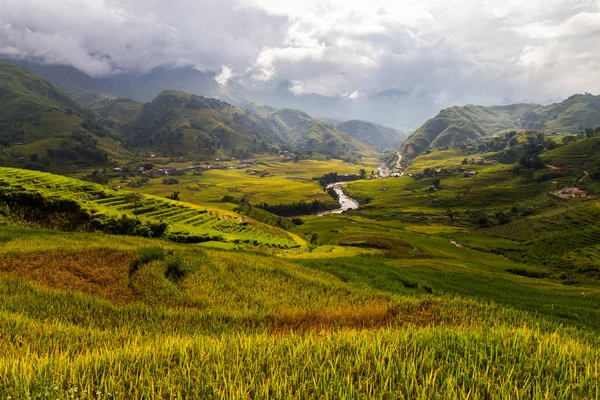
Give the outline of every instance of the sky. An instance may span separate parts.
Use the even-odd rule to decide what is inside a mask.
[[[201,70],[215,71],[217,83],[225,86],[233,80],[253,88],[268,88],[289,80],[292,94],[314,93],[356,99],[393,88],[417,96],[428,96],[440,104],[506,104],[511,102],[560,100],[574,93],[600,93],[600,0],[286,0],[0,0],[0,56],[32,60],[43,63],[71,65],[93,76],[104,76],[126,72],[144,73],[158,66],[192,66]]]

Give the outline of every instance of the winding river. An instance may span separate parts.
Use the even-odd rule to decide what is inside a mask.
[[[325,211],[317,214],[319,216],[323,216],[331,214],[340,214],[348,210],[352,209],[356,209],[359,207],[359,203],[355,200],[345,194],[341,186],[346,184],[349,182],[338,182],[327,185],[327,189],[333,188],[336,193],[338,197],[338,201],[340,204],[340,208],[332,210]]]
[[[336,193],[338,197],[338,201],[340,204],[340,208],[332,210],[325,211],[317,214],[319,216],[323,216],[333,214],[340,214],[348,210],[355,209],[359,208],[359,203],[354,199],[350,197],[343,191],[342,186],[350,182],[336,182],[326,186],[326,190],[332,188]],[[380,166],[378,168],[379,175],[381,178],[385,178],[389,177],[389,168]],[[395,155],[397,155],[398,159],[396,163],[396,168],[401,169],[402,154],[399,152]],[[400,176],[404,176],[404,171],[402,171]]]

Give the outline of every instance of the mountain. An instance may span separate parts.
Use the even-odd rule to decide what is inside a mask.
[[[270,90],[263,90],[248,88],[232,80],[223,85],[216,82],[214,72],[203,72],[191,67],[158,67],[145,74],[122,73],[107,77],[92,77],[70,66],[52,65],[43,65],[24,61],[6,60],[25,68],[51,81],[88,106],[93,106],[100,101],[122,97],[142,102],[148,102],[165,90],[175,90],[222,100],[243,109],[253,103],[275,107],[301,110],[316,118],[333,118],[341,120],[362,119],[390,126],[418,126],[440,108],[434,97],[426,95],[417,95],[400,89],[389,89],[378,93],[337,96],[325,96],[313,93],[296,93],[291,90],[294,86],[290,81],[282,81]]]
[[[312,119],[308,114],[295,110],[253,106],[247,110],[243,110],[223,101],[178,91],[164,91],[151,102],[143,105],[137,117],[124,127],[125,139],[133,146],[171,155],[184,155],[201,158],[217,156],[228,156],[247,157],[253,154],[284,148],[302,151],[311,151],[334,157],[358,156],[360,151],[369,151],[370,147],[320,121]]]
[[[453,107],[443,110],[435,117],[429,120],[419,128],[404,143],[401,150],[405,153],[415,153],[419,154],[431,148],[441,148],[447,146],[455,146],[468,140],[474,140],[491,136],[503,130],[512,129],[532,129],[548,132],[576,133],[585,127],[600,125],[600,96],[594,96],[590,94],[577,94],[562,102],[544,106],[533,104],[518,104],[506,106],[493,106],[489,107],[472,105],[461,107]]]
[[[408,137],[409,133],[407,129],[397,129],[384,126],[367,121],[357,120],[350,120],[335,125],[336,129],[348,134],[358,140],[364,143],[384,149],[389,148],[396,148]]]
[[[199,157],[226,156],[234,156],[243,157],[251,153],[262,152],[284,143],[284,138],[274,131],[271,126],[259,117],[219,100],[177,91],[165,91],[143,106],[135,119],[124,127],[125,139],[133,146],[171,155],[191,155]]]
[[[309,151],[316,152],[336,158],[358,158],[365,152],[373,151],[368,143],[362,142],[349,135],[322,121],[313,118],[306,113],[298,110],[290,109],[277,110],[270,107],[261,107],[260,112],[277,132],[291,144],[293,149],[304,151]]]
[[[134,121],[139,115],[144,104],[136,101],[125,98],[120,98],[116,99],[107,99],[96,104],[94,108],[99,114],[122,127],[123,126]]]
[[[370,121],[389,126],[418,126],[440,108],[434,98],[426,95],[419,96],[409,92],[397,89],[390,89],[380,92],[369,94],[357,93],[331,97],[312,93],[293,93],[293,83],[283,81],[272,91],[256,91],[252,92],[255,102],[266,104],[280,108],[290,108],[304,111],[316,118],[323,119],[331,118],[345,121],[357,119]]]
[[[7,61],[27,69],[53,82],[60,87],[88,105],[92,105],[99,101],[112,98],[129,98],[141,102],[149,102],[162,92],[168,90],[175,90],[219,99],[240,105],[243,105],[252,101],[252,94],[242,86],[234,82],[230,82],[225,86],[218,84],[215,80],[215,74],[211,72],[203,72],[191,67],[174,68],[166,67],[158,67],[145,74],[124,73],[106,77],[95,78],[70,66],[58,65],[43,65],[25,61]]]
[[[49,169],[53,166],[84,165],[105,165],[111,156],[115,156],[121,152],[117,142],[118,132],[112,129],[111,125],[95,112],[82,105],[52,83],[20,67],[0,62],[0,163],[6,165],[27,166],[40,169]]]

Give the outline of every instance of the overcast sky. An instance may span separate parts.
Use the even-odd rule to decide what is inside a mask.
[[[35,59],[48,63],[69,64],[97,77],[125,71],[146,71],[160,65],[189,65],[218,72],[217,80],[223,85],[232,79],[257,87],[273,85],[282,80],[290,80],[294,94],[313,92],[332,96],[343,95],[354,98],[392,88],[434,97],[441,104],[456,103],[502,104],[511,101],[559,99],[577,92],[600,93],[600,0],[187,0],[0,0],[0,55]]]

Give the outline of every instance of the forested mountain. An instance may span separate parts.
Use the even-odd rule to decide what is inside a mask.
[[[222,101],[177,91],[165,91],[149,103],[144,105],[136,118],[124,128],[125,138],[131,147],[143,148],[170,155],[194,155],[198,157],[227,156],[237,156],[241,157],[258,152],[264,152],[272,147],[282,145],[284,141],[268,124],[253,115]]]
[[[600,125],[600,96],[594,96],[590,94],[577,94],[562,102],[544,106],[532,104],[519,104],[507,106],[495,106],[489,107],[470,105],[445,109],[416,130],[414,134],[403,144],[402,148],[405,153],[421,153],[430,148],[441,148],[445,146],[454,146],[469,140],[474,140],[487,137],[506,129],[530,129],[548,132],[576,133],[587,127]]]
[[[137,118],[125,126],[125,137],[130,145],[172,155],[193,155],[197,157],[228,156],[247,157],[251,155],[284,148],[297,151],[309,151],[342,158],[352,153],[358,157],[357,150],[364,150],[368,147],[345,134],[320,121],[313,119],[305,113],[295,110],[279,110],[268,107],[253,107],[248,110],[242,110],[222,101],[177,91],[164,91],[151,102],[143,106]]]
[[[40,169],[48,169],[52,166],[79,165],[103,165],[108,162],[109,156],[121,152],[117,143],[118,131],[114,130],[110,121],[106,121],[94,111],[85,107],[50,82],[20,67],[0,62],[0,162],[6,165],[28,166]]]
[[[331,125],[312,118],[307,114],[301,111],[290,109],[285,109],[279,110],[266,107],[262,107],[262,113],[273,127],[291,144],[293,149],[316,152],[338,158],[359,157],[362,152],[370,150],[368,145],[337,129]]]
[[[191,67],[158,67],[145,74],[124,73],[106,77],[92,77],[70,66],[52,65],[42,65],[25,61],[7,60],[25,68],[51,81],[87,105],[92,105],[102,99],[123,97],[142,102],[148,102],[165,90],[176,90],[223,100],[237,107],[244,108],[252,104],[267,105],[281,109],[286,108],[302,110],[315,118],[335,118],[342,121],[356,119],[367,120],[390,126],[418,126],[431,115],[440,109],[432,96],[422,95],[418,96],[402,90],[390,89],[375,93],[350,96],[325,96],[313,93],[295,93],[291,82],[283,81],[268,89],[249,88],[232,80],[220,85],[215,79],[216,73],[208,71],[204,72]]]

